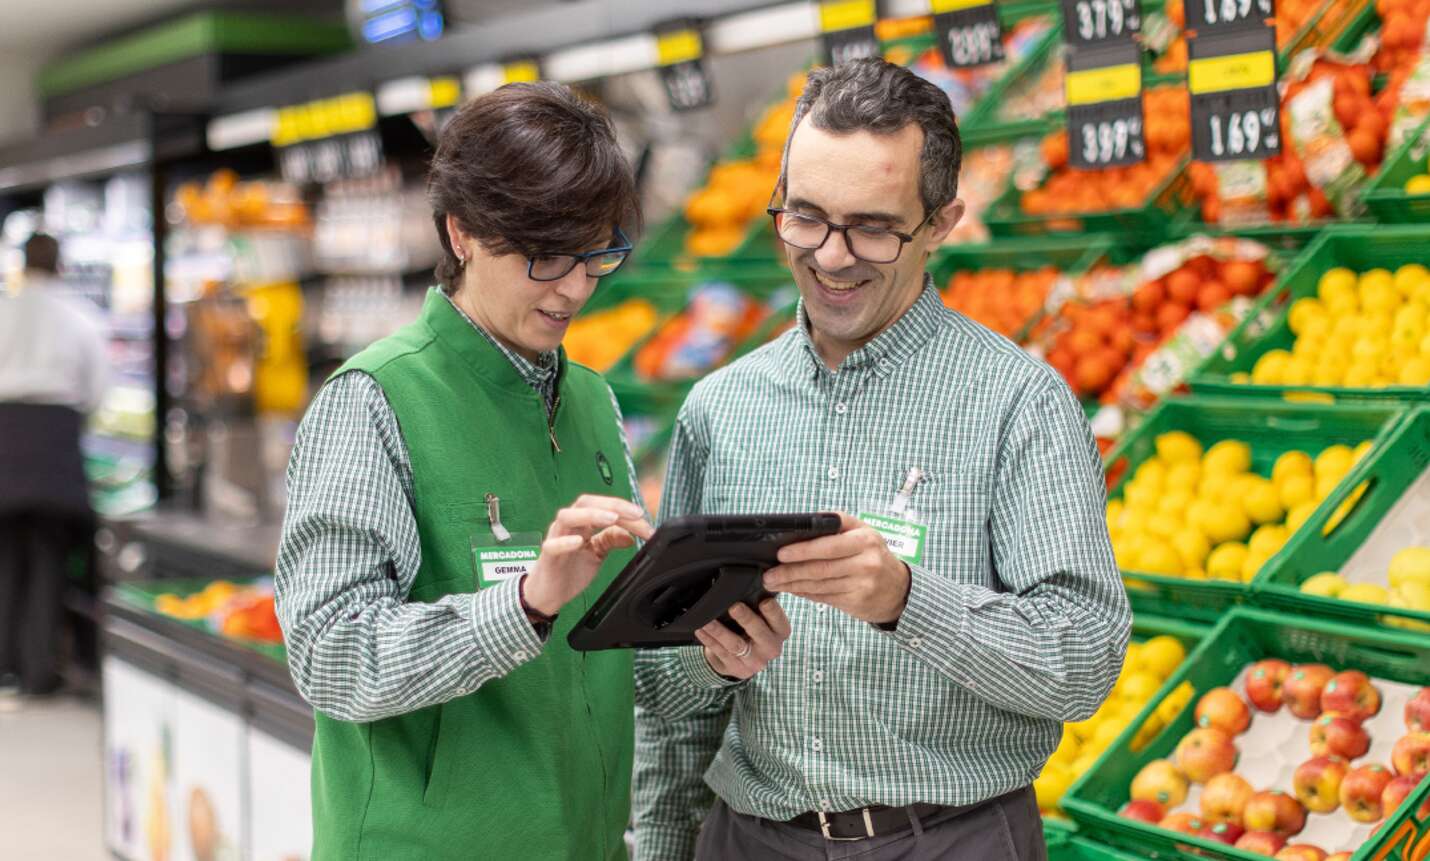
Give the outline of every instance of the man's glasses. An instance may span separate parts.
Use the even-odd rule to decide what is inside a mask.
[[[528,277],[532,280],[542,282],[558,281],[563,278],[579,264],[584,264],[587,277],[602,278],[615,272],[624,264],[633,249],[629,240],[620,228],[616,228],[611,246],[605,249],[577,254],[545,254],[528,257]]]
[[[842,233],[846,244],[853,256],[862,261],[878,264],[894,263],[901,254],[903,246],[913,240],[915,234],[932,220],[932,215],[915,227],[913,233],[905,233],[881,227],[837,224],[815,216],[791,211],[782,208],[772,207],[766,210],[773,218],[777,235],[788,245],[803,250],[816,250],[822,247],[834,231]]]

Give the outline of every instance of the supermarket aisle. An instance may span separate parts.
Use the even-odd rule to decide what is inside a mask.
[[[101,716],[95,701],[63,696],[44,703],[20,702],[0,693],[0,833],[6,835],[6,857],[39,861],[93,861],[108,858],[103,849],[101,801]]]

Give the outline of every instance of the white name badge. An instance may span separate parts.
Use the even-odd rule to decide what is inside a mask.
[[[531,573],[540,554],[539,535],[514,535],[511,543],[497,543],[490,534],[474,536],[471,545],[472,560],[478,588],[486,588]]]
[[[876,530],[884,539],[889,549],[896,557],[909,564],[921,564],[924,557],[928,529],[926,525],[899,519],[890,516],[865,512],[857,515],[860,520]]]

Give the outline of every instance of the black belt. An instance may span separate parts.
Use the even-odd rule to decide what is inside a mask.
[[[905,832],[913,828],[913,819],[923,821],[947,813],[960,814],[1001,799],[991,799],[967,806],[955,807],[921,803],[902,807],[876,805],[845,812],[807,812],[788,820],[785,824],[820,833],[828,840],[849,841]]]

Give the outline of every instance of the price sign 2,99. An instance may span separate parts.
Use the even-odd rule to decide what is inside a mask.
[[[1276,86],[1276,60],[1274,50],[1274,32],[1269,27],[1243,31],[1202,35],[1189,42],[1189,88],[1191,92],[1193,158],[1206,162],[1267,159],[1281,153],[1279,95]]]
[[[1077,46],[1094,45],[1110,41],[1129,39],[1140,31],[1141,21],[1137,0],[1063,0],[1064,30],[1068,43]]]
[[[1073,49],[1069,55],[1066,80],[1068,111],[1069,161],[1074,168],[1097,169],[1143,162],[1146,157],[1142,92],[1138,46],[1130,42],[1083,49]]]
[[[995,6],[990,0],[932,0],[931,5],[940,47],[945,63],[954,68],[966,68],[986,65],[1004,60],[1005,54],[1002,39],[1002,30]]]

